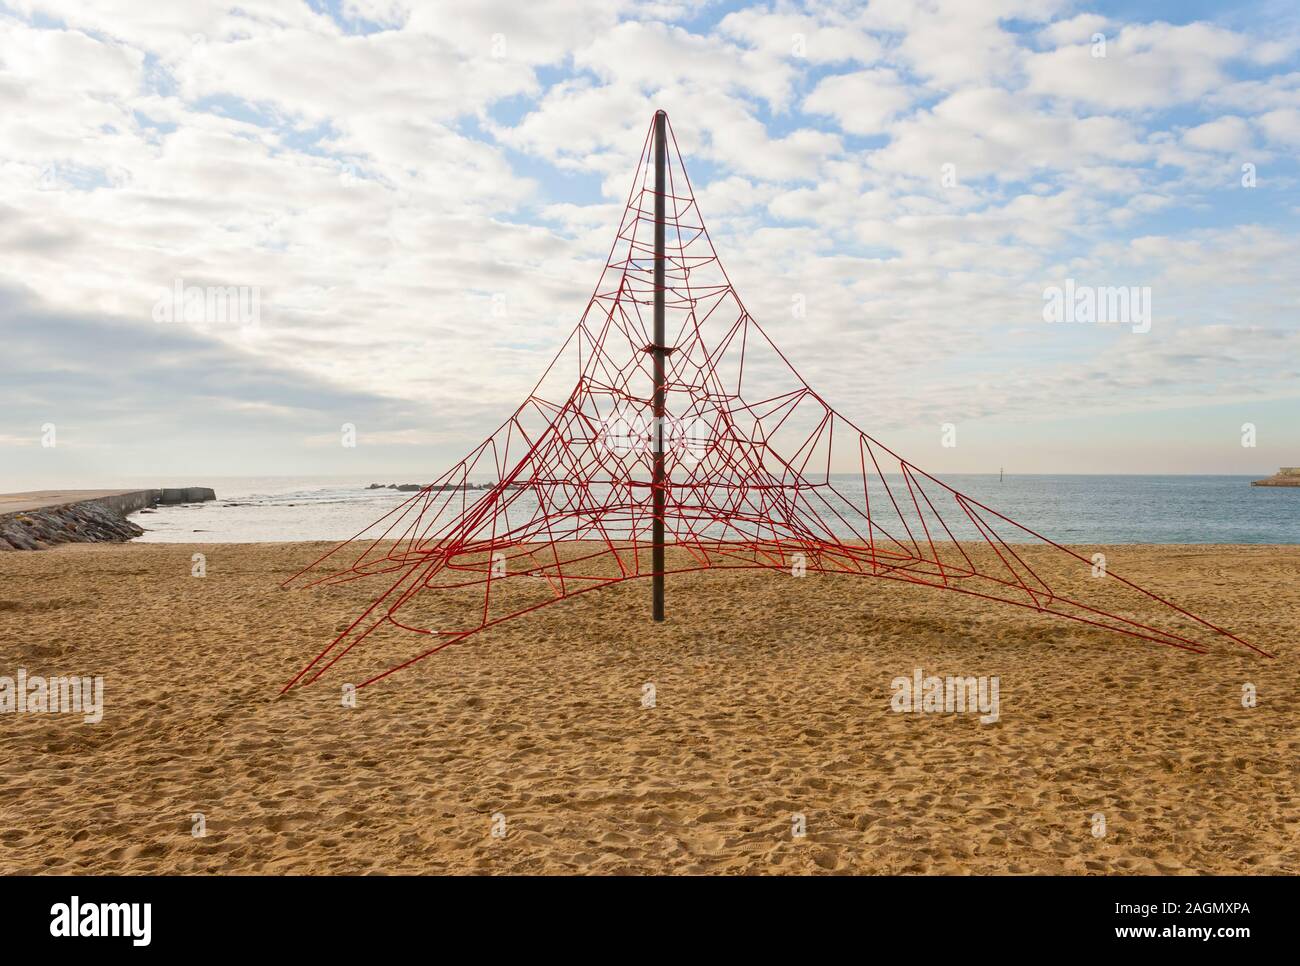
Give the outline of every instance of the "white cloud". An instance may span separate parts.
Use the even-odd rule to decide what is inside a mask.
[[[1042,20],[1064,4],[1050,0],[991,0],[979,3],[969,3],[962,0],[881,0],[868,5],[859,22],[870,28],[885,31],[898,37],[896,53],[914,73],[937,87],[951,90],[970,85],[984,85],[1014,76],[1023,58],[1023,51],[1014,35],[1003,27],[1002,21],[1015,18],[1031,22]]]
[[[1134,357],[1104,405],[1133,406],[1149,388],[1203,377],[1202,362],[1171,347],[1216,344],[1200,327],[1239,322],[1250,346],[1286,349],[1294,323],[1294,231],[1252,225],[1260,209],[1229,207],[1214,193],[1237,183],[1240,160],[1258,161],[1270,219],[1296,217],[1294,150],[1300,143],[1300,72],[1287,69],[1288,42],[1206,24],[1116,24],[1069,4],[1008,0],[982,4],[885,0],[865,5],[775,3],[724,14],[709,4],[347,2],[342,24],[302,3],[21,0],[0,24],[0,295],[21,285],[43,326],[150,348],[137,388],[104,384],[145,413],[147,392],[174,396],[163,359],[233,419],[324,418],[308,396],[366,410],[370,438],[407,449],[479,436],[517,402],[580,313],[603,266],[654,108],[667,109],[714,241],[744,301],[831,400],[878,423],[905,426],[940,401],[952,414],[1057,412],[1061,377],[1083,398],[1098,400],[1110,358],[1096,346],[1080,346],[1075,373],[1037,364],[1057,351],[1033,325],[1044,280],[1074,270],[1106,281],[1137,271],[1181,307]],[[176,281],[261,287],[264,319],[255,341],[226,330],[162,331],[149,319],[152,302]],[[1234,354],[1234,386],[1276,386],[1291,363],[1256,348]],[[229,379],[237,360],[311,390],[286,401],[264,383]],[[1021,371],[1015,394],[971,384],[970,371]],[[1175,209],[1180,219],[1220,226],[1207,233],[1163,231],[1160,220]],[[6,390],[0,434],[23,436],[5,422],[31,401]],[[337,421],[298,427],[292,438],[329,437]],[[191,371],[213,357],[231,389]],[[793,293],[804,294],[810,311],[798,323],[789,315]],[[1089,56],[1094,31],[1109,34],[1105,60]],[[953,164],[957,184],[942,183],[943,165]]]
[[[223,40],[255,33],[270,28],[297,28],[336,33],[338,28],[329,17],[315,12],[305,3],[281,3],[276,0],[246,0],[236,6],[222,0],[191,0],[183,4],[165,0],[97,0],[92,5],[76,0],[16,0],[11,5],[27,16],[37,15],[123,41],[141,50],[149,50],[168,62],[187,57],[196,40]]]
[[[1104,109],[1125,110],[1159,107],[1193,100],[1226,83],[1225,65],[1232,60],[1248,56],[1253,48],[1248,38],[1232,31],[1199,22],[1179,26],[1159,23],[1126,25],[1114,38],[1107,38],[1104,56],[1095,56],[1091,44],[1078,43],[1027,56],[1025,66],[1031,92],[1065,98]]]
[[[1300,109],[1288,108],[1270,111],[1259,116],[1257,122],[1269,140],[1276,143],[1292,146],[1300,145]]]
[[[864,29],[854,24],[841,12],[827,8],[818,9],[816,16],[774,11],[763,8],[752,8],[730,13],[722,19],[718,27],[722,33],[743,41],[746,45],[780,57],[792,57],[818,64],[844,62],[872,63],[882,55],[883,47],[879,40]]]
[[[793,71],[789,64],[769,50],[747,48],[719,41],[714,37],[694,34],[682,28],[650,23],[624,22],[572,54],[577,66],[594,72],[603,79],[628,89],[650,92],[684,84],[712,91],[742,92],[761,97],[775,107],[784,107],[790,96]]]
[[[1252,140],[1250,126],[1243,118],[1232,116],[1225,116],[1187,130],[1183,136],[1184,143],[1190,147],[1204,150],[1227,153],[1246,151],[1251,146]]]
[[[1071,44],[1086,43],[1091,45],[1095,36],[1100,33],[1105,38],[1110,22],[1108,18],[1098,14],[1082,13],[1071,18],[1052,22],[1041,30],[1038,35],[1040,41],[1052,48]]]
[[[893,142],[876,154],[874,161],[880,168],[913,174],[937,182],[942,164],[954,164],[958,180],[974,177],[1020,178],[1038,169],[1070,169],[1082,162],[1100,160],[1138,162],[1150,156],[1136,128],[1125,120],[1103,116],[1079,118],[1064,110],[1039,108],[1032,100],[999,88],[977,88],[954,93],[929,110],[902,121],[893,128]]]
[[[906,110],[914,100],[915,94],[892,69],[881,68],[846,74],[838,74],[823,78],[802,103],[805,111],[834,117],[843,131],[856,134],[879,134],[892,119]]]

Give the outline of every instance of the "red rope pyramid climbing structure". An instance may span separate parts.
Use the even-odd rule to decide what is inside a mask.
[[[910,583],[995,601],[1203,654],[1215,640],[1264,651],[1109,571],[942,483],[852,425],[802,378],[740,301],[712,245],[666,118],[660,112],[647,131],[638,171],[601,278],[579,322],[528,398],[494,433],[439,479],[285,583],[315,586],[380,580],[383,591],[283,689],[312,683],[346,657],[361,662],[360,688],[486,629],[577,595],[638,578],[722,568],[859,576]],[[395,653],[390,641],[379,664],[366,666],[365,655],[382,630],[412,632],[417,645]],[[662,523],[666,562],[655,567],[656,519]],[[1137,615],[1108,610],[1122,599]]]

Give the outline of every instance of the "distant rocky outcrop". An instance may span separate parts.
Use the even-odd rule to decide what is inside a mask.
[[[57,544],[73,542],[123,542],[142,535],[146,530],[126,519],[128,514],[161,504],[175,504],[215,500],[215,492],[209,488],[177,488],[111,493],[90,499],[29,508],[0,515],[0,550],[40,550]]]
[[[1253,481],[1251,486],[1288,487],[1300,487],[1300,467],[1281,467],[1278,473],[1271,477],[1261,480]]]
[[[421,491],[427,488],[436,492],[466,490],[487,490],[492,489],[498,484],[489,482],[487,483],[468,483],[458,484],[446,483],[433,485],[411,484],[387,484],[373,483],[365,488],[369,490],[387,489],[405,492]]]

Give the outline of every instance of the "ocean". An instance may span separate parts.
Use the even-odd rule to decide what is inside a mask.
[[[1062,544],[1174,543],[1300,544],[1300,489],[1250,487],[1251,476],[1129,475],[1009,475],[1001,482],[996,474],[953,474],[940,478],[961,492]],[[423,483],[427,480],[325,477],[233,478],[191,481],[216,489],[216,502],[163,508],[130,517],[147,531],[138,542],[269,542],[349,539],[413,494],[385,489],[367,490],[369,482]],[[959,509],[940,508],[959,540],[976,536]],[[848,496],[862,493],[860,478],[848,475],[832,477]],[[518,493],[519,509],[528,514],[531,493]],[[900,499],[909,522],[916,523],[915,513]],[[998,531],[1010,542],[1018,535],[1004,527]],[[906,484],[899,478],[900,493],[906,494]]]

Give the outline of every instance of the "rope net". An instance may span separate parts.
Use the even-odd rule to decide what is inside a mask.
[[[670,127],[665,196],[666,417],[659,428],[652,417],[655,190],[651,123],[619,228],[598,284],[578,323],[527,398],[488,438],[428,486],[285,582],[287,586],[332,586],[362,581],[381,585],[373,601],[283,688],[313,683],[349,655],[363,687],[495,625],[591,591],[650,575],[654,446],[664,446],[666,575],[721,568],[763,569],[786,574],[835,574],[909,583],[994,601],[1201,654],[1220,642],[1265,653],[1244,640],[1032,530],[932,477],[848,421],[807,383],[741,303],[710,240]],[[367,648],[380,628],[404,631],[414,645],[378,647],[367,665]]]

